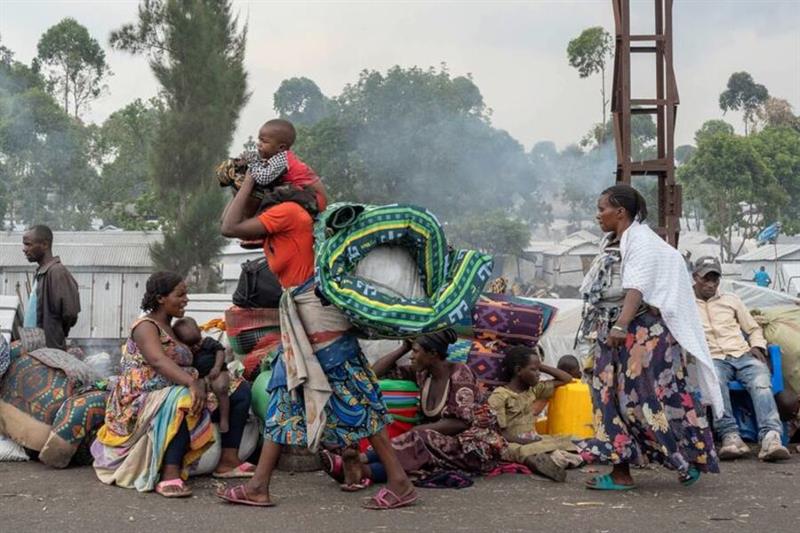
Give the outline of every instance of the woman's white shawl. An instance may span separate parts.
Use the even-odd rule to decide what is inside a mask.
[[[720,388],[697,307],[691,279],[684,260],[680,253],[670,246],[645,224],[634,222],[621,236],[621,262],[622,284],[624,289],[637,289],[642,295],[645,303],[658,308],[672,336],[687,354],[693,356],[696,362],[696,382],[699,387],[703,404],[712,406],[715,417],[723,416],[723,403]]]

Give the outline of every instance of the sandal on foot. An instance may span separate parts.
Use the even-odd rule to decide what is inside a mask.
[[[625,491],[634,489],[636,485],[625,485],[617,484],[609,474],[593,477],[593,483],[588,483],[587,481],[586,487],[591,490],[620,491]]]
[[[390,489],[383,487],[373,496],[364,500],[361,507],[374,510],[384,510],[395,509],[407,506],[413,505],[419,497],[413,488],[406,495],[399,496]]]
[[[213,472],[211,477],[218,479],[250,478],[254,475],[256,467],[253,463],[245,462],[226,472]]]
[[[679,475],[679,480],[682,485],[687,487],[692,485],[697,482],[701,475],[701,473],[696,467],[691,467],[686,474]]]
[[[216,492],[216,496],[230,503],[237,504],[260,507],[271,507],[276,505],[270,501],[264,502],[253,500],[247,493],[245,486],[244,484],[231,487],[225,487]]]
[[[178,478],[159,482],[155,487],[155,492],[160,495],[167,498],[183,498],[192,496],[192,491],[181,478]]]
[[[356,492],[367,488],[372,485],[372,480],[369,478],[363,478],[360,482],[356,483],[344,483],[340,484],[340,489],[345,492]]]
[[[340,483],[344,483],[344,463],[342,457],[327,450],[320,450],[319,456],[322,463],[323,469],[330,477]]]

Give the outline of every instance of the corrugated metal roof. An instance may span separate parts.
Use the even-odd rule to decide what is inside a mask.
[[[736,262],[765,261],[780,259],[792,254],[800,252],[800,244],[780,244],[776,245],[767,245],[757,248],[751,252],[740,256],[736,258]]]
[[[145,243],[128,244],[76,243],[62,243],[54,244],[53,251],[54,255],[60,256],[62,263],[68,267],[111,267],[152,268],[153,264],[150,256],[149,245]],[[0,242],[0,267],[34,267],[23,255],[20,242]]]
[[[159,242],[163,240],[163,236],[162,232],[126,231],[55,231],[53,240],[54,248],[61,244],[67,244],[71,243],[83,244],[87,243],[98,244],[120,245],[125,244],[149,244],[155,242]],[[11,243],[21,245],[23,232],[0,232],[0,243]]]

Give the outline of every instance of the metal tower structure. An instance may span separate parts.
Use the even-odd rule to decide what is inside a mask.
[[[658,177],[658,196],[659,214],[657,231],[671,245],[677,247],[680,228],[679,219],[682,210],[681,187],[675,181],[674,148],[674,130],[679,97],[673,67],[672,22],[672,10],[673,0],[653,0],[655,5],[655,34],[631,34],[630,13],[630,0],[612,0],[614,15],[616,40],[611,108],[613,119],[617,161],[616,182],[630,184],[633,176],[649,175]],[[657,154],[655,159],[640,161],[632,161],[631,141],[631,116],[638,114],[654,115],[657,131]],[[656,70],[656,98],[631,98],[631,58],[633,53],[654,54]]]

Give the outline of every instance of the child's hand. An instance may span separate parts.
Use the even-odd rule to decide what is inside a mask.
[[[220,375],[221,371],[221,367],[217,366],[214,366],[209,372],[208,376],[209,380],[213,381],[214,380]]]

